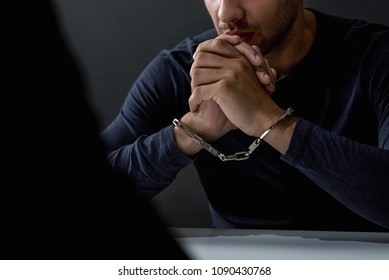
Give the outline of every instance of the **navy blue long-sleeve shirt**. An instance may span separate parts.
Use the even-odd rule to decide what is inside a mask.
[[[100,135],[108,150],[108,159],[114,168],[126,173],[145,195],[151,198],[171,183],[182,168],[193,161],[212,209],[218,217],[231,227],[246,228],[377,231],[387,231],[389,227],[389,28],[378,24],[370,24],[363,21],[340,18],[314,11],[317,18],[317,32],[312,48],[299,66],[288,76],[277,82],[272,98],[282,108],[294,107],[299,118],[288,151],[283,155],[265,143],[258,147],[247,161],[223,162],[203,149],[193,160],[180,152],[174,138],[172,120],[180,117],[189,111],[188,102],[191,91],[189,71],[193,61],[192,56],[199,43],[217,36],[216,30],[211,30],[184,40],[171,50],[163,50],[149,64],[134,83],[117,117]],[[211,144],[225,154],[246,151],[255,138],[246,135],[235,129]]]

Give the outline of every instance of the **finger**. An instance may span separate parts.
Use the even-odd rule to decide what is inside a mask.
[[[253,66],[260,66],[263,62],[263,58],[262,56],[258,56],[258,51],[246,43],[242,41],[241,40],[239,36],[233,35],[223,34],[219,36],[218,35],[217,39],[220,39],[234,45],[235,48],[248,59]]]
[[[191,68],[221,68],[225,66],[226,62],[226,58],[217,54],[206,52],[199,52],[193,62]]]
[[[268,73],[261,68],[260,69],[256,70],[256,74],[258,79],[262,85],[266,86],[271,84],[272,82],[270,75],[268,75]]]
[[[273,93],[274,92],[276,87],[276,83],[277,71],[273,68],[270,67],[271,72],[273,77],[270,77],[271,81],[271,83],[267,85],[265,85],[266,90],[270,93]]]
[[[271,79],[272,83],[274,83],[274,85],[276,81],[275,76],[276,73],[273,72],[271,68],[267,59],[265,59],[259,47],[255,45],[253,45],[252,48],[256,50],[258,56],[261,57],[261,58],[264,63],[264,67],[269,75]]]
[[[224,78],[224,76],[223,71],[217,70],[219,69],[205,68],[196,68],[191,70],[191,84],[192,92],[197,86],[212,84],[217,82]]]
[[[275,90],[275,85],[272,81],[270,77],[267,73],[268,72],[264,72],[263,69],[262,70],[256,71],[256,75],[259,81],[264,87],[269,94],[273,93]]]
[[[256,51],[257,55],[261,57],[263,60],[264,58],[264,57],[260,49],[257,45],[252,45],[251,47]]]
[[[239,36],[235,35],[222,34],[215,38],[220,39],[221,39],[233,45],[237,45],[237,44],[241,43],[241,38]]]
[[[277,73],[276,69],[275,69],[271,67],[270,67],[272,75],[273,75],[274,83],[274,85],[277,80]]]
[[[262,67],[254,67],[255,70],[258,78],[262,85],[267,85],[271,83],[275,84],[273,81],[273,79],[275,79],[277,75],[277,73],[275,69],[274,68],[270,68],[272,74],[274,78],[272,78],[269,74],[267,70]]]
[[[189,108],[191,112],[196,112],[203,101],[209,100],[213,97],[209,94],[213,91],[209,89],[212,86],[207,85],[203,85],[201,86],[197,86],[194,88],[193,88],[191,96],[190,96],[188,101],[189,105]]]
[[[211,39],[203,42],[198,45],[194,54],[193,55],[193,59],[196,60],[198,55],[201,53],[210,53],[214,54],[228,58],[235,58],[241,56],[241,55],[237,49],[235,49],[234,45],[231,44],[224,40],[220,39],[216,38],[217,39]]]
[[[264,86],[269,95],[271,95],[275,90],[275,85],[272,83],[266,86]]]
[[[236,49],[248,59],[250,63],[254,66],[260,66],[264,63],[264,59],[262,55],[258,55],[258,52],[252,47],[246,43],[242,42],[240,44],[236,45],[235,46]]]
[[[239,36],[235,35],[222,34],[216,38],[221,39],[235,46],[235,48],[249,60],[251,64],[255,66],[259,66],[263,63],[263,59],[264,59],[258,47],[256,46],[251,46],[241,40]]]
[[[193,56],[193,59],[196,60],[199,54],[203,52],[216,54],[228,58],[236,58],[241,56],[245,56],[248,61],[255,66],[259,66],[263,64],[263,60],[262,56],[258,56],[257,51],[250,46],[246,43],[242,42],[239,36],[235,36],[223,34],[213,39],[203,42],[199,44]]]
[[[269,64],[267,59],[265,59],[265,66],[267,73],[270,77],[273,84],[277,83],[276,82],[275,76]]]

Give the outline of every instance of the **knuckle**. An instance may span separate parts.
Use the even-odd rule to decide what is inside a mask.
[[[204,60],[206,57],[207,56],[205,52],[201,51],[197,54],[196,58],[197,62],[199,60]]]
[[[192,68],[190,72],[190,75],[192,79],[195,79],[197,75],[198,76],[200,73],[201,69],[197,68]]]

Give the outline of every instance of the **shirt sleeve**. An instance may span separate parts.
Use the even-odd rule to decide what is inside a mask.
[[[181,117],[188,107],[185,93],[188,86],[188,78],[176,62],[169,56],[168,52],[161,52],[145,69],[132,86],[118,115],[114,121],[102,131],[100,136],[107,150],[109,162],[113,168],[128,175],[133,183],[146,197],[151,198],[172,182],[180,170],[193,161],[181,153],[176,143],[173,131],[172,119]]]
[[[282,159],[290,165],[295,167],[316,184],[350,209],[369,220],[389,229],[389,48],[385,47],[382,50],[378,49],[370,55],[366,55],[365,78],[367,76],[366,89],[377,119],[377,146],[359,143],[322,128],[302,118],[299,119],[291,141],[289,149]]]

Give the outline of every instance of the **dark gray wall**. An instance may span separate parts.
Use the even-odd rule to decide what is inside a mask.
[[[314,8],[319,10],[325,12],[340,16],[363,19],[368,21],[380,23],[389,26],[389,1],[385,0],[304,0],[305,6]]]
[[[70,47],[78,60],[86,81],[90,102],[94,107],[99,119],[102,128],[112,121],[116,115],[131,85],[145,65],[163,48],[170,48],[186,36],[193,35],[213,26],[202,0],[145,0],[141,1],[127,0],[54,0],[66,36]],[[152,200],[169,226],[206,227],[210,224],[206,198],[201,188],[194,168],[190,165],[179,173],[176,181]],[[314,8],[341,16],[356,17],[389,25],[389,0],[314,0],[310,1],[305,0],[306,6]]]

